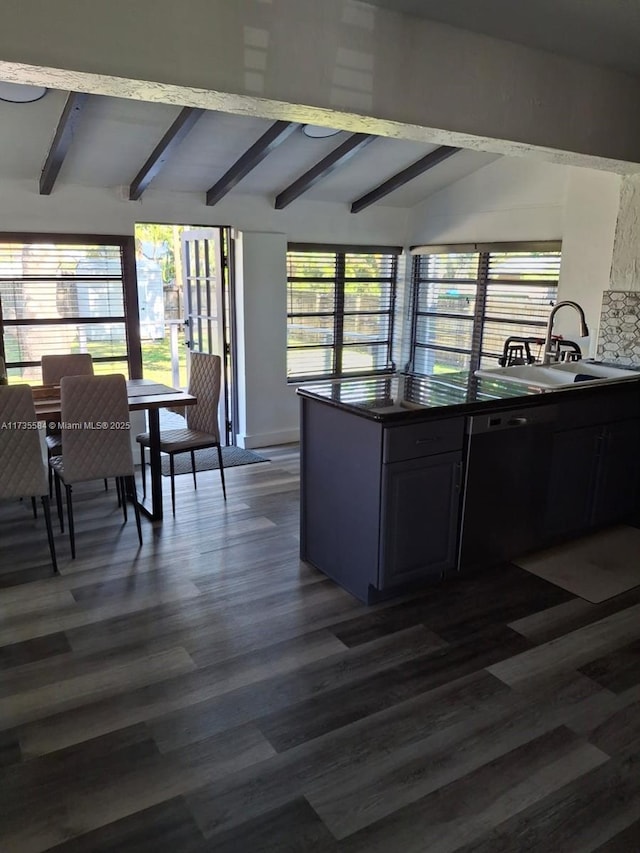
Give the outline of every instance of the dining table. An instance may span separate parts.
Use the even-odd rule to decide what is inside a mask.
[[[151,521],[161,521],[163,517],[163,505],[160,437],[160,408],[185,407],[197,403],[196,397],[184,391],[147,379],[130,379],[126,381],[128,397],[129,411],[145,410],[147,414],[149,437],[149,464],[151,475],[150,501],[140,502],[140,509]],[[32,388],[37,419],[43,421],[60,421],[60,386],[41,386]]]

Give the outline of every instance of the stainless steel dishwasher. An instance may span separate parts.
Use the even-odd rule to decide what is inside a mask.
[[[546,496],[546,485],[550,465],[552,425],[557,418],[557,405],[542,405],[502,413],[473,416],[467,419],[467,442],[458,569],[467,569],[505,562],[536,548],[540,541]]]

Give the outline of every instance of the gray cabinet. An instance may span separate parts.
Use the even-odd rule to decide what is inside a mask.
[[[462,453],[458,451],[433,455],[418,459],[384,465],[382,483],[382,510],[380,534],[380,557],[379,588],[384,589],[423,578],[439,578],[455,565],[458,535]]]
[[[606,425],[599,440],[598,456],[591,519],[593,526],[600,526],[625,521],[635,521],[637,517],[640,476],[639,446],[640,442],[640,419],[635,418]]]
[[[302,400],[301,505],[301,558],[315,566],[366,603],[412,583],[437,579],[455,565],[458,537],[461,470],[464,423],[463,418],[417,421],[389,426],[303,396]]]
[[[365,417],[354,406],[341,406],[307,395],[301,396],[301,557],[366,603],[398,593],[412,584],[439,579],[457,566],[464,571],[492,565],[609,524],[624,522],[640,524],[640,384],[634,382],[622,387],[547,396],[528,408],[480,404],[470,417],[415,417],[400,418],[395,408],[392,419]]]
[[[544,510],[544,541],[553,541],[581,535],[589,529],[591,522],[591,510],[596,479],[597,457],[603,427],[599,425],[558,431],[553,435],[552,442],[550,471]]]
[[[581,401],[564,405],[562,412],[564,424],[553,436],[551,463],[545,511],[545,539],[548,544],[581,535],[595,528],[622,522],[637,522],[640,481],[640,462],[637,450],[640,440],[640,418],[638,414],[638,391],[621,393],[599,403]]]

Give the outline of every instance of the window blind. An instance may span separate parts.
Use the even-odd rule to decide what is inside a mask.
[[[502,352],[505,340],[510,336],[543,337],[549,312],[556,299],[561,257],[561,251],[537,251],[534,245],[528,250],[520,245],[517,251],[509,251],[501,247],[492,252],[484,246],[482,251],[442,251],[414,256],[413,278],[414,294],[410,363],[414,371],[420,373],[445,373],[495,364]]]
[[[9,376],[31,382],[41,382],[40,359],[43,354],[90,352],[93,358],[96,372],[127,371],[128,359],[122,257],[120,245],[89,244],[0,242],[0,296],[2,311],[4,349]]]
[[[338,251],[321,247],[298,249],[290,246],[287,256],[287,377],[291,381],[386,372],[393,370],[391,353],[397,270],[397,255],[382,251]]]

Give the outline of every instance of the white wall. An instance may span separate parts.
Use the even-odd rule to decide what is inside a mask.
[[[584,168],[563,166],[515,158],[501,158],[433,195],[411,212],[409,230],[411,244],[562,239],[562,259],[558,299],[577,301],[584,309],[591,334],[588,339],[579,339],[577,314],[566,308],[558,313],[555,330],[570,339],[578,340],[586,357],[595,353],[603,291],[609,287],[612,256],[617,258],[610,287],[621,281],[626,285],[616,289],[634,289],[627,283],[640,280],[633,270],[640,269],[637,235],[640,205],[640,183],[636,176],[625,179],[627,204],[619,212],[622,177],[611,173]],[[619,251],[614,256],[614,236],[617,222]]]
[[[467,242],[484,242],[561,239],[563,233],[564,207],[569,168],[561,165],[543,163],[523,158],[503,157],[450,185],[430,197],[411,211],[409,226],[409,241],[410,245]]]
[[[572,162],[590,166],[589,156],[637,163],[640,158],[640,112],[637,108],[638,82],[633,77],[433,22],[419,20],[350,0],[139,0],[84,2],[76,0],[4,0],[0,33],[0,78],[58,88],[314,122],[341,127],[507,153],[534,151],[543,158],[554,158],[554,151],[576,153],[588,159],[570,158]]]
[[[244,377],[244,387],[240,387],[239,413],[240,431],[238,442],[241,446],[249,448],[294,441],[299,437],[299,406],[294,387],[286,384],[286,251],[287,237],[282,234],[243,232],[238,239],[238,286],[237,290],[238,322],[237,344],[239,377]]]
[[[274,210],[271,198],[233,193],[213,207],[206,207],[203,194],[154,191],[151,187],[138,202],[128,201],[125,188],[106,189],[60,184],[50,196],[39,196],[37,181],[0,181],[0,231],[56,233],[87,232],[102,234],[133,235],[136,222],[157,222],[169,224],[228,225],[243,230],[285,232],[291,241],[403,244],[406,236],[407,210],[375,205],[357,215],[351,214],[346,204],[299,199],[295,204],[281,211]]]
[[[584,308],[590,332],[589,340],[579,341],[585,355],[595,356],[595,352],[603,291],[609,287],[616,222],[619,207],[621,178],[616,175],[587,169],[573,168],[569,170],[566,204],[564,211],[562,263],[558,295],[560,300],[574,300]],[[558,313],[555,329],[570,339],[576,339],[579,319],[571,309],[563,309]]]

